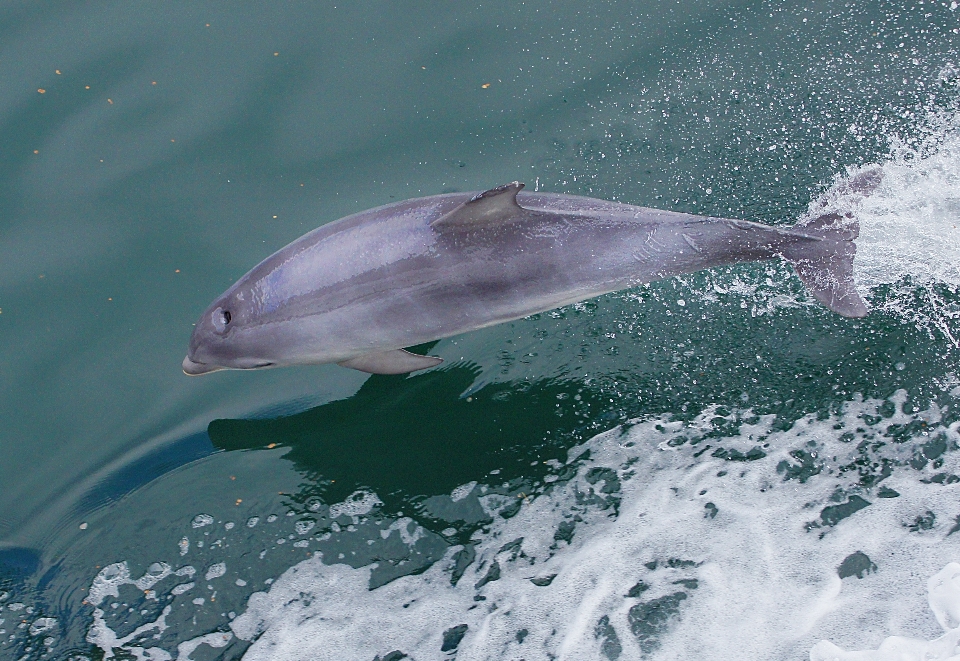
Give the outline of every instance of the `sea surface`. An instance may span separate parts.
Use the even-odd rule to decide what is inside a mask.
[[[418,2],[3,1],[0,12],[0,660],[133,660],[711,659],[882,661],[955,658],[960,631],[960,129],[960,7],[952,0],[422,3]],[[790,227],[822,204],[860,219],[856,278],[872,312],[863,320],[841,318],[817,304],[783,263],[743,264],[659,282],[419,347],[445,359],[442,367],[406,376],[370,376],[333,365],[185,377],[180,368],[193,324],[206,305],[260,260],[318,225],[375,206],[422,195],[488,189],[515,179],[541,190]],[[882,184],[868,197],[846,193],[842,183],[867,167],[880,168]]]

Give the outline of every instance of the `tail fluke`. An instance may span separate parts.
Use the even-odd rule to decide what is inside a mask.
[[[789,233],[799,236],[798,240],[785,247],[783,253],[813,296],[831,310],[846,317],[865,317],[868,311],[856,288],[853,276],[853,262],[856,251],[855,239],[858,232],[857,223],[837,214],[828,214],[814,219],[804,226],[796,228]]]
[[[857,291],[853,277],[853,263],[856,252],[855,240],[859,233],[859,224],[854,214],[833,211],[799,222],[788,233],[797,237],[797,241],[788,243],[783,249],[783,257],[789,261],[813,296],[831,310],[844,316],[857,318],[866,316],[869,310]],[[822,199],[819,205],[825,211],[838,197],[852,195],[867,195],[879,185],[882,176],[878,168],[863,171]]]

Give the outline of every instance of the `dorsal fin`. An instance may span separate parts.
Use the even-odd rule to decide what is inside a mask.
[[[442,216],[430,224],[435,227],[452,227],[475,228],[494,225],[512,220],[522,209],[516,201],[518,193],[525,185],[517,181],[479,193],[453,210]]]

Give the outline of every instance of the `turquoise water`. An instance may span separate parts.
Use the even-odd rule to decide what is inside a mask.
[[[474,7],[407,4],[5,3],[0,8],[0,421],[0,657],[5,658],[410,658],[846,658],[837,650],[877,650],[887,635],[929,641],[956,633],[949,576],[927,598],[927,581],[960,555],[960,437],[958,355],[960,348],[960,12],[955,3],[499,3]],[[429,351],[446,359],[442,368],[405,377],[369,376],[332,365],[187,378],[179,370],[193,323],[206,305],[255,263],[312,228],[354,212],[408,197],[485,189],[516,179],[536,189],[789,226],[822,196],[861,219],[857,279],[874,311],[864,320],[842,319],[817,306],[786,266],[749,264],[670,280],[439,342]],[[880,165],[885,182],[868,200],[831,195],[850,172],[870,164]]]

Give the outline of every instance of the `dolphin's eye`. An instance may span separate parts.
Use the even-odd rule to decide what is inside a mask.
[[[219,334],[225,334],[232,319],[232,315],[230,311],[217,308],[211,315],[210,319],[214,330]]]

